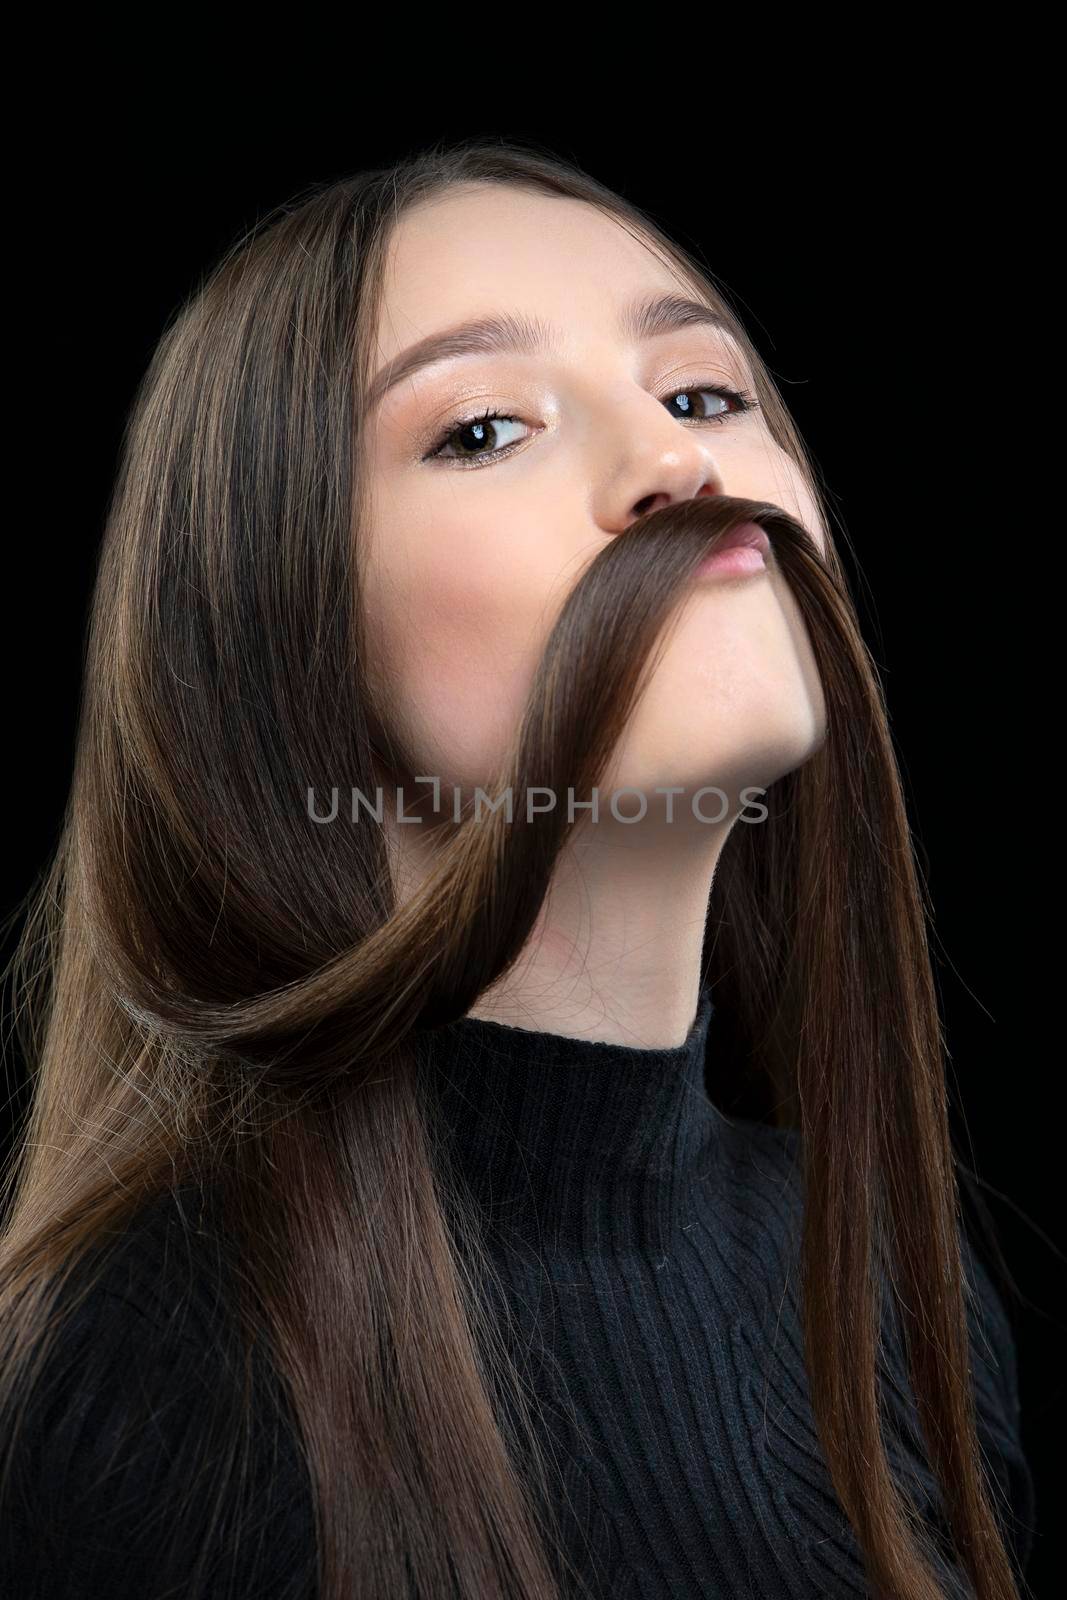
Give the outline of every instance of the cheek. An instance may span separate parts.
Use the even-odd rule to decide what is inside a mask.
[[[499,528],[465,522],[461,527],[436,518],[432,530],[407,524],[405,535],[380,543],[367,575],[369,625],[374,678],[384,691],[413,771],[471,788],[488,783],[510,752],[558,601],[544,540],[515,525],[513,512],[502,512]]]
[[[820,510],[813,499],[806,482],[793,460],[771,441],[768,446],[768,460],[773,486],[765,498],[771,498],[811,533],[821,554],[826,555],[826,534]]]
[[[822,556],[826,554],[826,534],[821,515],[802,474],[790,456],[764,431],[754,432],[750,444],[746,444],[731,461],[726,477],[726,492],[733,496],[770,501],[801,523],[811,534]]]

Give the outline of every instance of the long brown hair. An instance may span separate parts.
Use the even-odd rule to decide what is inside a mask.
[[[569,828],[561,808],[507,825],[500,811],[451,828],[419,893],[398,905],[381,825],[316,826],[303,802],[310,786],[376,790],[373,702],[357,556],[363,500],[363,405],[390,231],[409,206],[464,181],[501,183],[586,202],[628,228],[730,322],[750,361],[766,423],[825,509],[814,468],[766,368],[711,274],[635,206],[543,148],[487,142],[440,147],[307,193],[267,217],[230,250],[166,328],[131,408],[93,595],[74,777],[59,847],[35,894],[17,955],[18,1017],[34,1083],[27,1124],[6,1173],[0,1296],[5,1421],[59,1325],[59,1289],[154,1196],[185,1181],[215,1185],[227,1237],[239,1242],[242,1334],[265,1340],[290,1405],[313,1490],[322,1596],[444,1595],[548,1600],[561,1592],[545,1467],[521,1385],[481,1307],[479,1222],[446,1187],[416,1087],[414,1031],[465,1015],[528,941]],[[500,789],[544,785],[586,796],[601,777],[699,562],[717,538],[748,516],[765,526],[814,649],[827,704],[827,738],[813,757],[769,789],[767,822],[729,834],[709,901],[704,966],[750,1083],[761,1086],[769,1120],[803,1131],[802,1319],[814,1417],[834,1486],[858,1539],[872,1592],[896,1600],[934,1600],[942,1591],[882,1441],[876,1374],[881,1264],[892,1270],[915,1399],[958,1557],[980,1600],[1015,1600],[1017,1589],[983,1474],[976,1437],[943,1046],[927,942],[927,914],[878,677],[861,637],[840,559],[776,505],[717,497],[669,506],[638,520],[582,573],[553,628]],[[220,1503],[243,1481],[238,1455],[210,1459]]]

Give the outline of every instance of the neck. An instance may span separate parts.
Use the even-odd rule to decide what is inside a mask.
[[[642,1048],[671,1048],[682,1044],[696,1012],[701,982],[708,905],[716,864],[734,818],[724,824],[696,823],[681,808],[677,822],[625,824],[602,816],[600,821],[574,831],[561,854],[539,917],[520,956],[497,983],[483,993],[469,1012],[470,1017],[535,1031]],[[401,830],[403,899],[419,881],[424,870],[415,829]]]

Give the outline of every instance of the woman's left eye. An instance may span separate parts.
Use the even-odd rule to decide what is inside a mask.
[[[484,444],[490,432],[496,433],[496,423],[521,423],[519,418],[491,410],[482,414],[462,419],[452,425],[431,448],[423,460],[441,459],[457,461],[465,467],[491,462],[512,453],[521,440],[472,454],[449,457],[444,454],[445,450],[464,435],[471,435],[469,442],[475,445]],[[680,420],[693,421],[701,425],[720,424],[732,417],[758,409],[759,403],[748,391],[741,391],[721,385],[700,385],[681,389],[671,389],[664,402],[672,405],[691,395],[711,395],[733,406],[733,410],[709,416],[693,415],[683,416]]]

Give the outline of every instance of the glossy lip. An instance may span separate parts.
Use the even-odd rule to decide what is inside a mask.
[[[750,521],[741,524],[725,535],[712,555],[704,560],[696,570],[695,576],[740,576],[767,572],[765,557],[771,553],[770,541],[764,529],[757,523]]]

